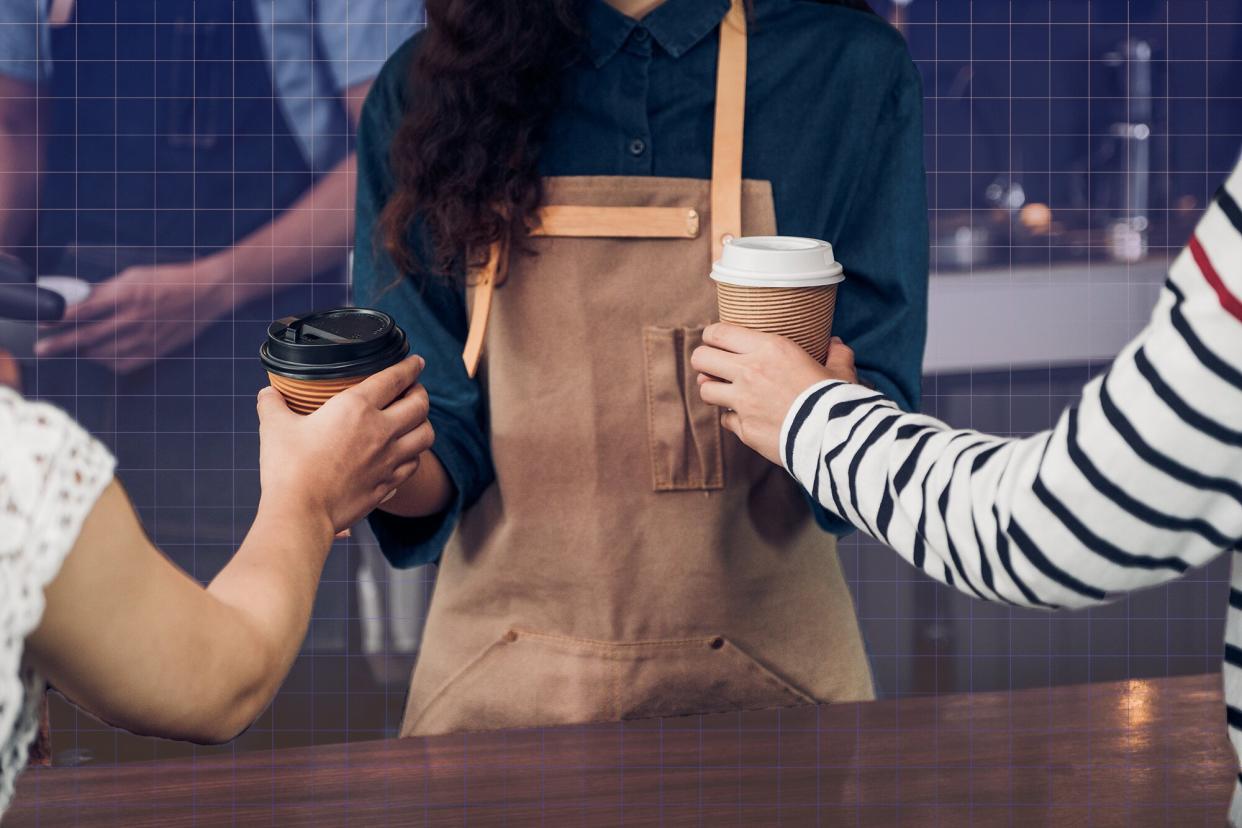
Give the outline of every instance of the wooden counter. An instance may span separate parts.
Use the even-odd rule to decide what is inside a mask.
[[[958,695],[606,725],[374,742],[101,767],[33,769],[24,776],[5,826],[118,825],[492,825],[717,824],[1010,825],[1222,825],[1237,768],[1225,734],[1219,675],[998,693]]]

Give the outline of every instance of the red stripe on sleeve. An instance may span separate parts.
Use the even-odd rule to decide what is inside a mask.
[[[1195,261],[1207,281],[1215,291],[1223,308],[1238,320],[1242,322],[1242,301],[1229,290],[1216,271],[1196,235],[1190,239],[1189,248]]]

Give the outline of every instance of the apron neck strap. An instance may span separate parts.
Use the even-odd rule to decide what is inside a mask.
[[[720,25],[720,32],[712,163],[710,206],[710,226],[713,261],[720,259],[725,239],[741,236],[742,227],[742,166],[747,64],[747,22],[743,0],[732,0],[731,7]],[[475,376],[484,348],[493,293],[498,283],[503,280],[507,264],[507,244],[497,243],[492,245],[486,262],[473,285],[473,304],[471,308],[468,335],[463,351],[463,359],[469,377]]]
[[[725,239],[741,236],[741,212],[742,166],[747,64],[747,20],[742,0],[732,0],[732,6],[720,26],[720,34],[712,166],[710,217],[713,261],[720,259]]]

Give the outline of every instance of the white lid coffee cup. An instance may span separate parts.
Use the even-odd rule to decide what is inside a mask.
[[[756,236],[731,239],[724,245],[721,259],[713,264],[711,278],[717,282],[746,287],[794,288],[819,287],[840,283],[844,280],[843,266],[834,259],[832,247],[828,242],[810,238],[775,236]]]
[[[92,284],[84,280],[71,276],[50,275],[37,277],[37,286],[57,293],[64,299],[66,307],[71,307],[85,301],[90,295],[92,291]]]

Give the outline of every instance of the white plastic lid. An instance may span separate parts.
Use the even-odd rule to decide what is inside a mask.
[[[835,261],[831,244],[824,241],[809,238],[774,236],[755,236],[729,240],[724,246],[720,261],[714,263],[711,278],[716,281],[739,286],[792,288],[797,287],[815,287],[835,284],[844,280],[842,265]]]
[[[38,276],[37,281],[38,286],[52,291],[61,295],[64,299],[67,307],[71,307],[84,301],[92,293],[92,285],[84,280],[70,276],[50,276]]]

